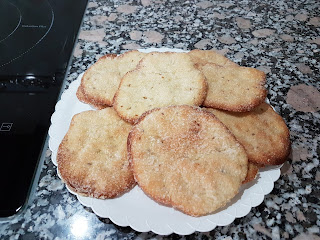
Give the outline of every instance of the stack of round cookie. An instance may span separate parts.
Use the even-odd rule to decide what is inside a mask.
[[[189,215],[198,216],[209,214],[226,205],[239,191],[241,184],[251,181],[256,177],[259,168],[266,165],[277,165],[286,161],[290,148],[289,132],[284,121],[265,101],[267,91],[265,87],[265,74],[257,69],[239,66],[223,56],[213,51],[194,50],[187,53],[165,52],[142,53],[138,51],[130,51],[118,56],[114,55],[107,55],[101,58],[86,71],[77,92],[78,99],[100,110],[83,112],[75,115],[67,133],[59,147],[57,160],[60,174],[67,185],[79,194],[99,198],[110,198],[118,196],[128,191],[137,183],[146,194],[159,203],[173,207]]]

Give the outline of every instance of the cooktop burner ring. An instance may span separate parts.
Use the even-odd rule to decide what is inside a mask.
[[[1,64],[0,62],[0,68],[4,66],[9,64],[18,59],[29,52],[41,42],[46,36],[50,31],[53,25],[55,16],[51,5],[48,0],[45,1],[50,9],[51,14],[51,18],[50,25],[47,30],[36,42],[31,44],[31,47],[29,47],[24,51],[15,56],[9,60]],[[30,26],[27,24],[21,24],[21,20],[23,19],[23,14],[22,16],[21,12],[17,6],[17,8],[20,14],[20,21],[18,25],[13,32],[4,39],[0,41],[0,44],[6,40],[10,40],[7,38],[12,37],[14,37],[14,32],[16,32],[20,25],[20,28],[31,28],[35,26]],[[16,7],[14,4],[13,5]]]
[[[16,8],[16,9],[19,13],[19,21],[18,23],[11,33],[10,33],[5,37],[2,39],[0,39],[0,43],[4,41],[8,38],[17,30],[20,25],[22,19],[22,15],[21,12],[17,6],[10,2],[7,2],[10,4]]]
[[[51,117],[71,63],[72,53],[87,5],[88,0],[66,0],[62,1],[52,0],[0,0],[0,49],[0,66],[6,64],[0,68],[0,148],[2,164],[0,170],[0,186],[2,195],[7,197],[0,197],[0,222],[10,220],[25,211],[31,204],[38,184],[46,150],[45,142],[49,127]]]

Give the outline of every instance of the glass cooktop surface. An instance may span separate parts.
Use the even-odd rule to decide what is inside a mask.
[[[0,0],[0,157],[1,161],[0,176],[0,218],[4,219],[17,213],[25,207],[32,193],[41,164],[41,156],[50,123],[50,118],[61,89],[71,57],[73,49],[87,4],[87,0]]]

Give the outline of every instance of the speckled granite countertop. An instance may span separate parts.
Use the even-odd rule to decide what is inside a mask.
[[[73,195],[68,192],[57,175],[55,166],[51,162],[48,149],[36,193],[35,199],[22,215],[6,223],[0,223],[0,239],[178,239],[320,239],[320,208],[319,204],[320,192],[319,182],[320,178],[319,162],[320,148],[320,78],[320,2],[316,0],[268,1],[255,1],[239,0],[216,1],[114,0],[91,0],[88,5],[78,42],[75,48],[73,61],[67,80],[68,84],[73,80],[99,57],[107,53],[120,53],[130,49],[157,47],[178,48],[188,50],[196,48],[203,49],[215,49],[240,65],[257,68],[267,73],[268,97],[271,103],[286,121],[290,130],[292,145],[292,153],[288,162],[282,167],[280,179],[276,182],[273,191],[267,195],[263,203],[254,209],[246,216],[236,220],[228,226],[215,228],[212,232],[194,234],[189,236],[179,236],[175,234],[168,236],[158,236],[152,233],[138,233],[129,228],[116,226],[110,220],[97,217],[91,210],[82,206]],[[81,230],[77,227],[80,222],[85,226]]]

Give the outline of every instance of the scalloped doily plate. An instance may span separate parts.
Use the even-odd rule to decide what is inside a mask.
[[[253,181],[242,186],[238,195],[224,208],[213,214],[201,217],[192,217],[166,206],[160,205],[145,195],[141,189],[137,186],[127,193],[118,198],[103,200],[81,196],[69,189],[71,193],[76,195],[81,204],[91,208],[98,216],[109,219],[116,224],[120,226],[129,226],[133,229],[140,232],[146,232],[151,231],[157,234],[166,235],[173,233],[184,235],[191,234],[196,231],[205,232],[213,230],[217,226],[225,226],[230,224],[237,218],[243,217],[249,213],[252,207],[260,205],[264,199],[264,196],[271,192],[274,186],[274,182],[280,177],[280,166],[261,169],[257,178]],[[57,166],[56,156],[59,145],[67,131],[72,118],[75,114],[84,111],[93,109],[89,105],[81,103],[76,96],[76,92],[81,80],[82,73],[78,78],[78,79],[71,83],[68,89],[64,91],[59,102],[56,104],[55,111],[51,118],[51,125],[49,131],[49,147],[52,152],[52,162]],[[159,49],[149,49],[143,51],[159,51]],[[161,51],[177,51],[172,49],[168,50],[162,48]]]

